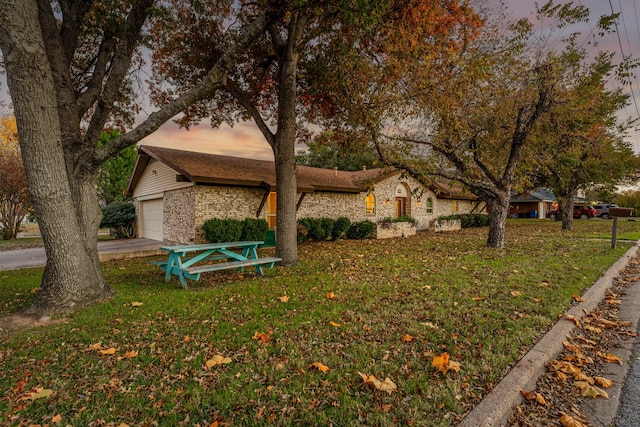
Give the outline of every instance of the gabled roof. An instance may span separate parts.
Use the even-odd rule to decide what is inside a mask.
[[[510,201],[511,203],[526,202],[552,202],[556,200],[556,197],[553,192],[549,189],[540,187],[526,192],[512,195]]]
[[[152,158],[165,164],[178,172],[184,180],[199,184],[210,184],[255,187],[276,187],[275,165],[273,161],[258,160],[181,150],[150,146],[140,146],[135,166],[127,187],[126,193],[131,196],[144,170]],[[366,191],[377,183],[392,176],[400,174],[398,170],[391,168],[364,169],[359,171],[344,171],[311,167],[298,165],[296,171],[298,192],[327,191],[357,193]],[[476,197],[457,188],[443,183],[435,183],[432,188],[440,198],[477,199]]]
[[[127,195],[132,193],[144,170],[152,158],[165,164],[178,172],[186,180],[194,183],[260,187],[270,186],[274,188],[276,184],[275,165],[273,161],[258,160],[150,146],[140,146],[135,166],[127,187]],[[318,168],[298,165],[296,174],[298,191],[302,192],[323,191],[349,192],[354,193],[365,191],[375,183],[399,173],[395,170],[379,168],[352,172]]]

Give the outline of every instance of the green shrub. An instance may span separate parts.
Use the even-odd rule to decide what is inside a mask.
[[[345,217],[341,217],[336,220],[331,234],[333,240],[337,240],[344,237],[347,231],[351,225],[350,219]]]
[[[298,232],[298,242],[304,242],[310,238],[310,231],[312,227],[312,223],[315,221],[311,218],[302,218],[298,220],[297,234]]]
[[[122,239],[135,237],[134,222],[136,218],[135,207],[132,203],[126,202],[114,202],[102,208],[102,213],[103,217],[100,226],[102,228],[108,227],[116,238]]]
[[[242,223],[242,227],[241,240],[246,241],[265,241],[266,233],[268,229],[268,224],[266,220],[261,218],[245,218]]]
[[[363,239],[367,238],[371,236],[376,226],[372,221],[366,220],[367,221],[357,222],[353,223],[349,228],[346,233],[347,239]]]
[[[489,215],[481,214],[458,214],[452,215],[442,216],[437,219],[442,220],[461,220],[461,228],[481,227],[488,226],[490,222],[490,218]]]
[[[320,220],[324,235],[323,240],[329,239],[333,236],[333,232],[335,225],[335,220],[331,218],[321,218]]]
[[[326,232],[323,227],[323,223],[322,223],[321,219],[313,218],[309,218],[308,237],[314,240],[325,240],[327,236]]]
[[[214,218],[206,221],[203,226],[206,241],[211,243],[230,242],[241,240],[243,227],[243,221],[232,219],[220,219]]]

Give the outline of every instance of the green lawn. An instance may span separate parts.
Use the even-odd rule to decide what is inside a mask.
[[[487,228],[442,234],[422,233],[407,239],[326,242],[301,244],[299,266],[269,270],[263,278],[253,273],[224,272],[206,275],[183,291],[175,278],[166,285],[160,270],[141,259],[104,263],[104,276],[117,292],[117,296],[76,313],[65,323],[9,334],[1,332],[0,423],[44,424],[61,415],[60,425],[180,425],[289,425],[452,425],[490,390],[572,303],[572,295],[582,293],[633,244],[622,240],[614,250],[610,249],[611,221],[576,221],[573,233],[560,232],[559,222],[534,220],[509,220],[505,250],[485,248]],[[9,314],[30,303],[43,269],[0,272],[0,314]],[[364,383],[359,372],[395,382],[397,390],[387,394]],[[618,238],[634,240],[640,237],[640,222],[619,221]],[[444,374],[432,367],[433,357],[444,353],[461,366]],[[35,386],[53,391],[52,396],[31,401],[19,398]],[[208,367],[205,363],[218,354],[231,359],[230,363]],[[101,349],[116,348],[115,355],[104,355],[89,346],[99,343]],[[326,373],[310,366],[317,361],[330,368]]]

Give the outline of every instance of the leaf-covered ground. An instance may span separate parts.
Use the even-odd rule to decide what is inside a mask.
[[[576,221],[576,231],[562,234],[556,221],[509,221],[506,249],[497,251],[485,247],[486,229],[440,234],[422,233],[407,239],[325,242],[300,245],[300,265],[269,270],[265,276],[227,271],[204,276],[184,291],[175,279],[166,285],[159,269],[149,264],[149,258],[104,263],[104,275],[117,291],[116,297],[77,312],[66,322],[28,329],[0,331],[0,393],[0,423],[67,425],[319,425],[453,425],[493,387],[540,336],[546,332],[571,303],[574,294],[582,294],[632,243],[620,242],[614,251],[606,237],[611,221]],[[32,300],[42,269],[0,272],[0,315],[13,314]],[[638,235],[640,223],[620,222],[619,237]]]

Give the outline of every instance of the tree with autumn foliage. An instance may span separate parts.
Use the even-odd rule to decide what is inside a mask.
[[[611,191],[624,181],[636,175],[640,163],[630,144],[625,142],[623,137],[631,123],[618,123],[615,113],[628,104],[630,98],[619,89],[608,90],[606,84],[615,69],[611,54],[601,54],[586,68],[575,62],[574,77],[563,101],[559,100],[542,122],[537,133],[537,140],[528,151],[524,164],[534,184],[550,188],[557,197],[560,210],[563,230],[572,230],[574,200],[579,191],[591,188]]]
[[[18,138],[15,119],[12,115],[0,118],[0,238],[7,240],[16,238],[23,220],[29,212],[30,202],[27,181],[18,146]]]
[[[219,36],[224,47],[179,96],[172,97],[158,110],[135,121],[134,114],[142,112],[137,94],[138,71],[143,64],[142,48],[153,48],[148,31],[154,20],[162,19],[161,9],[165,4],[153,0],[87,1],[0,0],[0,47],[19,132],[19,141],[31,197],[44,243],[47,259],[41,285],[29,312],[39,314],[70,311],[112,295],[113,291],[102,277],[97,249],[97,234],[101,216],[96,190],[96,182],[101,166],[106,160],[155,131],[165,122],[201,99],[209,98],[224,86],[228,74],[248,48],[283,11],[280,7],[262,8],[221,0],[210,3],[221,9],[243,8],[243,22],[227,22]],[[99,137],[107,128],[120,128],[123,134],[99,146]]]
[[[296,208],[297,200],[295,143],[297,135],[306,135],[306,121],[313,121],[326,114],[350,120],[340,105],[352,102],[349,96],[360,96],[354,91],[341,99],[325,97],[325,93],[336,76],[335,64],[350,62],[355,51],[366,52],[368,63],[375,62],[378,51],[377,41],[400,33],[422,40],[424,44],[451,47],[449,33],[457,31],[460,22],[473,17],[473,13],[458,0],[438,1],[431,0],[363,1],[355,3],[345,0],[308,0],[291,2],[274,2],[286,4],[287,13],[269,26],[266,33],[243,56],[241,66],[228,76],[225,86],[226,94],[216,93],[214,97],[192,106],[178,122],[188,126],[208,116],[215,127],[223,121],[232,124],[239,120],[252,119],[272,148],[276,165],[277,219],[278,238],[276,244],[276,255],[281,258],[283,266],[298,262],[297,247]],[[173,26],[161,25],[154,28],[154,35],[160,46],[154,57],[156,80],[154,98],[161,106],[167,96],[183,89],[193,78],[197,78],[223,47],[218,38],[221,25],[230,20],[244,21],[244,14],[230,16],[205,4],[199,4],[197,9],[188,9],[186,0],[174,0],[166,11],[168,15],[163,22],[173,22],[185,31],[177,32]],[[355,75],[350,82],[364,94],[370,89],[363,82],[356,82]],[[402,75],[396,74],[388,78],[401,79]],[[333,49],[338,46],[347,47],[343,50]],[[338,66],[337,70],[344,71],[346,67]]]
[[[488,204],[491,214],[487,246],[502,249],[511,191],[519,180],[519,165],[527,147],[540,141],[540,127],[558,104],[570,96],[572,89],[578,82],[574,73],[575,68],[588,69],[589,58],[572,42],[578,35],[571,35],[560,43],[564,50],[556,51],[550,39],[540,38],[540,34],[554,34],[574,24],[588,19],[588,10],[581,6],[548,4],[537,6],[537,18],[533,22],[523,19],[505,28],[502,17],[494,21],[490,15],[486,15],[482,33],[476,37],[468,36],[457,40],[460,49],[442,52],[437,56],[423,54],[407,55],[402,49],[392,50],[396,45],[384,46],[390,58],[379,67],[380,71],[367,71],[373,90],[357,104],[347,107],[359,116],[359,127],[343,126],[344,131],[364,133],[373,139],[383,162],[404,170],[426,184],[436,177],[461,183]],[[406,77],[398,81],[388,80],[383,72],[388,67]],[[539,32],[534,23],[547,26],[544,32]],[[478,35],[470,31],[461,35]]]

